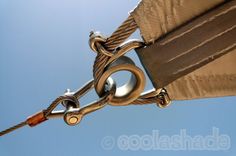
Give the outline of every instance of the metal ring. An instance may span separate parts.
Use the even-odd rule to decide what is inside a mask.
[[[120,71],[127,71],[131,72],[131,77],[129,81],[124,85],[118,88],[117,89],[115,95],[109,102],[110,105],[118,106],[127,105],[139,97],[145,86],[145,76],[143,72],[140,68],[136,67],[134,62],[129,58],[125,56],[122,56],[116,60],[108,65],[105,70],[105,71],[101,77],[98,81],[95,87],[95,89],[99,96],[103,96],[105,91],[104,90],[105,84],[107,83],[107,79],[114,73]]]

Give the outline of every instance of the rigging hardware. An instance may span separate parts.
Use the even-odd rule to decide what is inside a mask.
[[[130,40],[123,42],[138,28],[131,17],[129,17],[118,30],[113,33],[110,38],[106,38],[102,35],[98,33],[91,33],[90,38],[90,45],[91,49],[98,53],[94,63],[94,80],[91,80],[80,89],[75,92],[70,92],[68,89],[63,95],[58,97],[50,104],[48,108],[37,113],[27,118],[28,119],[12,127],[0,132],[0,136],[4,135],[13,131],[26,125],[33,127],[49,119],[63,117],[65,122],[69,125],[75,125],[79,123],[84,116],[102,108],[108,104],[114,106],[121,106],[133,104],[136,105],[155,103],[161,108],[168,106],[170,102],[167,92],[162,89],[155,89],[141,94],[145,85],[145,77],[143,71],[136,66],[132,60],[124,55],[130,50],[144,46],[143,42],[136,40]],[[109,76],[113,73],[120,71],[121,70],[131,71],[132,75],[130,81],[124,86],[120,88],[116,88],[116,82]],[[100,99],[85,106],[81,107],[78,100],[94,87],[100,98]],[[65,108],[65,110],[54,110],[61,103]],[[132,28],[127,30],[127,26],[132,26]],[[114,39],[114,43],[110,42]]]

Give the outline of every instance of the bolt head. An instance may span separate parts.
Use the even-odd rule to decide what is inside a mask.
[[[73,116],[69,118],[69,123],[74,125],[75,124],[78,122],[78,118],[74,116]]]
[[[64,116],[64,120],[68,125],[73,126],[78,124],[81,120],[83,116],[80,114],[76,114],[76,115],[69,112],[67,112]]]

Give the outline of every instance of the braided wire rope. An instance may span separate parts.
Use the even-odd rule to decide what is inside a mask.
[[[2,136],[13,131],[22,127],[28,124],[26,123],[28,122],[24,121],[22,122],[7,129],[0,132],[0,136]]]
[[[129,16],[117,29],[110,37],[108,37],[106,41],[103,45],[106,50],[111,52],[113,51],[120,45],[131,35],[135,32],[138,27],[132,16]],[[93,76],[96,84],[98,79],[100,78],[103,73],[105,66],[107,62],[110,57],[102,54],[103,53],[98,53],[95,59],[94,65],[93,68]],[[97,43],[96,44],[97,47],[102,46]]]
[[[46,109],[42,111],[44,114],[45,119],[47,118],[50,113],[51,113],[54,108],[64,100],[71,100],[71,97],[67,96],[60,96],[54,100],[47,109]],[[0,136],[2,136],[15,130],[27,125],[29,125],[28,120],[26,120],[18,124],[4,130],[0,132]]]
[[[112,35],[108,38],[107,39],[107,40],[104,45],[105,47],[108,51],[112,51],[114,50],[122,43],[132,34],[134,33],[132,32],[135,32],[138,27],[132,16],[130,16],[121,24],[122,25],[118,27],[116,31],[112,33]]]

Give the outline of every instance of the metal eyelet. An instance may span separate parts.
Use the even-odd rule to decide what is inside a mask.
[[[127,105],[136,99],[137,99],[144,89],[145,85],[145,76],[143,72],[140,68],[136,67],[134,62],[129,58],[125,56],[121,56],[116,60],[111,63],[106,67],[104,72],[100,79],[98,81],[96,87],[95,85],[95,89],[99,96],[102,96],[104,93],[104,88],[108,78],[112,78],[110,77],[113,73],[121,71],[127,71],[131,72],[131,77],[129,81],[124,85],[118,88],[117,89],[115,95],[109,102],[110,105],[118,106]]]

